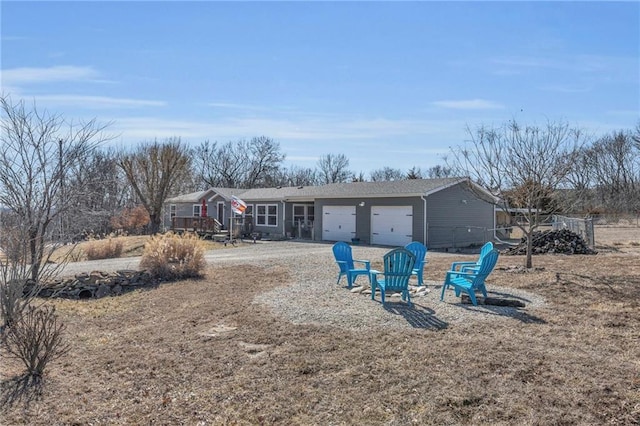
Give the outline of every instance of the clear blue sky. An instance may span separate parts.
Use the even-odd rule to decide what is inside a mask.
[[[142,141],[178,136],[192,145],[206,140],[224,142],[264,135],[279,141],[288,163],[313,168],[321,154],[346,154],[352,171],[366,173],[387,166],[406,170],[415,165],[424,169],[440,163],[450,147],[465,144],[467,126],[498,125],[513,118],[525,124],[543,124],[548,120],[564,120],[596,135],[635,127],[640,117],[640,2],[106,2],[0,2],[2,91],[16,100],[23,98],[71,120],[95,118],[102,122],[113,121],[114,145],[134,145]]]

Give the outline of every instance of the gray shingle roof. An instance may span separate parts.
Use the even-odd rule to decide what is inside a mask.
[[[312,200],[319,187],[309,186],[301,186],[299,187],[287,187],[265,188],[261,188],[251,189],[242,194],[242,200],[284,200],[292,198],[301,199],[307,199]]]
[[[213,190],[209,189],[208,190],[195,192],[184,194],[174,197],[167,199],[166,202],[171,203],[187,203],[192,202],[196,203],[201,201],[203,197],[209,198]]]
[[[318,198],[342,198],[365,197],[386,197],[417,196],[426,195],[466,180],[466,178],[455,177],[457,178],[427,179],[404,180],[398,181],[337,183],[318,186],[267,188],[260,188],[248,190],[242,194],[242,200],[312,200]]]
[[[401,180],[397,181],[339,183],[313,186],[263,188],[248,189],[222,188],[212,188],[208,190],[183,195],[167,200],[169,202],[199,202],[204,195],[209,198],[217,194],[229,201],[234,194],[245,201],[312,201],[319,198],[391,197],[418,196],[428,195],[464,181],[469,181],[469,178],[457,177],[450,178]]]
[[[230,200],[232,196],[236,195],[234,196],[241,197],[239,196],[248,190],[246,189],[231,188],[213,187],[215,188],[211,188],[215,194],[211,195],[213,196],[217,194],[218,195],[219,195],[226,200]]]
[[[465,180],[465,178],[456,177],[454,178],[430,179],[415,179],[392,181],[342,183],[330,184],[319,187],[319,191],[314,196],[318,198],[372,197],[421,196],[453,185]]]

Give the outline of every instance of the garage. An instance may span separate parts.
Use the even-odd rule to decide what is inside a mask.
[[[372,206],[371,211],[371,230],[372,232],[371,243],[375,244],[393,246],[403,246],[411,242],[413,238],[413,210],[412,206]]]
[[[322,211],[322,239],[328,241],[343,241],[350,242],[355,235],[356,227],[356,206],[323,206]]]

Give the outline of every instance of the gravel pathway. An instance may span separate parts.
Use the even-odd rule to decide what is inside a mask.
[[[447,292],[444,303],[439,300],[442,281],[430,281],[425,270],[426,284],[431,291],[424,296],[412,298],[414,306],[410,308],[397,297],[387,297],[386,308],[381,305],[379,292],[374,302],[369,295],[351,292],[346,288],[345,277],[341,280],[340,285],[336,285],[337,271],[330,244],[299,242],[262,242],[255,244],[244,244],[232,249],[209,252],[206,257],[212,265],[249,264],[264,267],[285,266],[293,273],[293,282],[287,285],[259,295],[253,302],[268,306],[277,314],[294,323],[301,324],[307,323],[324,324],[351,329],[366,329],[383,327],[404,328],[443,329],[453,324],[474,321],[517,320],[527,322],[538,321],[531,312],[544,304],[543,298],[518,290],[501,288],[494,286],[489,287],[489,296],[505,296],[522,300],[528,306],[524,309],[493,306],[474,306],[460,303],[460,299],[455,297],[452,291]],[[389,248],[359,246],[354,248],[354,257],[380,262]],[[448,253],[428,252],[428,257],[442,256],[454,259],[456,255]],[[359,277],[357,281],[366,282],[366,278]]]

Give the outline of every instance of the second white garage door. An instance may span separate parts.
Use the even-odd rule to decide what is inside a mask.
[[[371,211],[371,228],[372,234],[371,243],[376,244],[394,246],[403,246],[412,241],[413,227],[413,211],[412,206],[372,206]]]
[[[350,242],[353,237],[355,237],[356,225],[356,206],[323,206],[322,211],[322,231],[323,229],[322,239],[328,241],[343,241]]]

